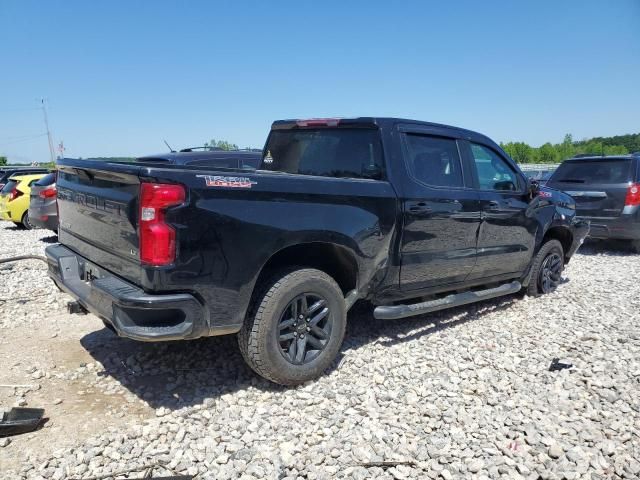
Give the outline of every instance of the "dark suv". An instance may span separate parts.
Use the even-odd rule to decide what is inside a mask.
[[[546,185],[566,192],[576,200],[577,215],[591,222],[590,236],[594,238],[607,239],[617,239],[629,241],[636,252],[640,254],[640,152],[635,154],[618,156],[578,157],[566,160],[554,173]]]

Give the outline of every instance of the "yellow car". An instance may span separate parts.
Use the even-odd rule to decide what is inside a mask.
[[[22,175],[14,174],[4,186],[0,192],[0,219],[14,222],[19,227],[29,229],[34,228],[33,224],[29,221],[28,211],[30,198],[31,185],[42,177],[47,173],[38,173],[40,174]]]

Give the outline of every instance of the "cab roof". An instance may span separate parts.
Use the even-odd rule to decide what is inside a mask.
[[[443,130],[449,130],[457,135],[471,140],[475,139],[479,139],[492,144],[496,144],[490,138],[483,134],[471,130],[449,125],[419,120],[393,117],[365,117],[339,118],[318,118],[277,120],[272,123],[272,130],[278,130],[300,128],[340,127],[381,128],[392,128],[398,124],[419,126]]]

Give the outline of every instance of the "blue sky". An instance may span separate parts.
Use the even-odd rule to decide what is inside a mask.
[[[46,137],[28,138],[45,131],[37,98],[47,97],[54,142],[64,140],[67,156],[140,155],[164,150],[163,138],[175,148],[198,145],[211,138],[226,139],[243,146],[261,147],[273,119],[333,116],[397,116],[447,123],[480,131],[499,141],[522,140],[536,146],[546,141],[559,142],[568,131],[576,138],[640,132],[640,0],[592,1],[339,1],[111,1],[107,2],[0,0],[0,152],[14,161],[47,160],[48,152]]]

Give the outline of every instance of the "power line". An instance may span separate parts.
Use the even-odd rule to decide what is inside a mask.
[[[12,136],[0,137],[0,140],[12,140],[21,139],[29,137],[29,138],[33,138],[47,134],[40,132],[42,133],[34,134],[16,135]]]
[[[12,145],[13,144],[20,143],[37,139],[48,135],[45,133],[39,135],[27,138],[24,138],[19,140],[9,141],[11,142],[0,143],[0,146]]]
[[[0,112],[7,112],[26,111],[33,111],[40,110],[40,107],[25,107],[23,108],[4,108],[0,109]]]

